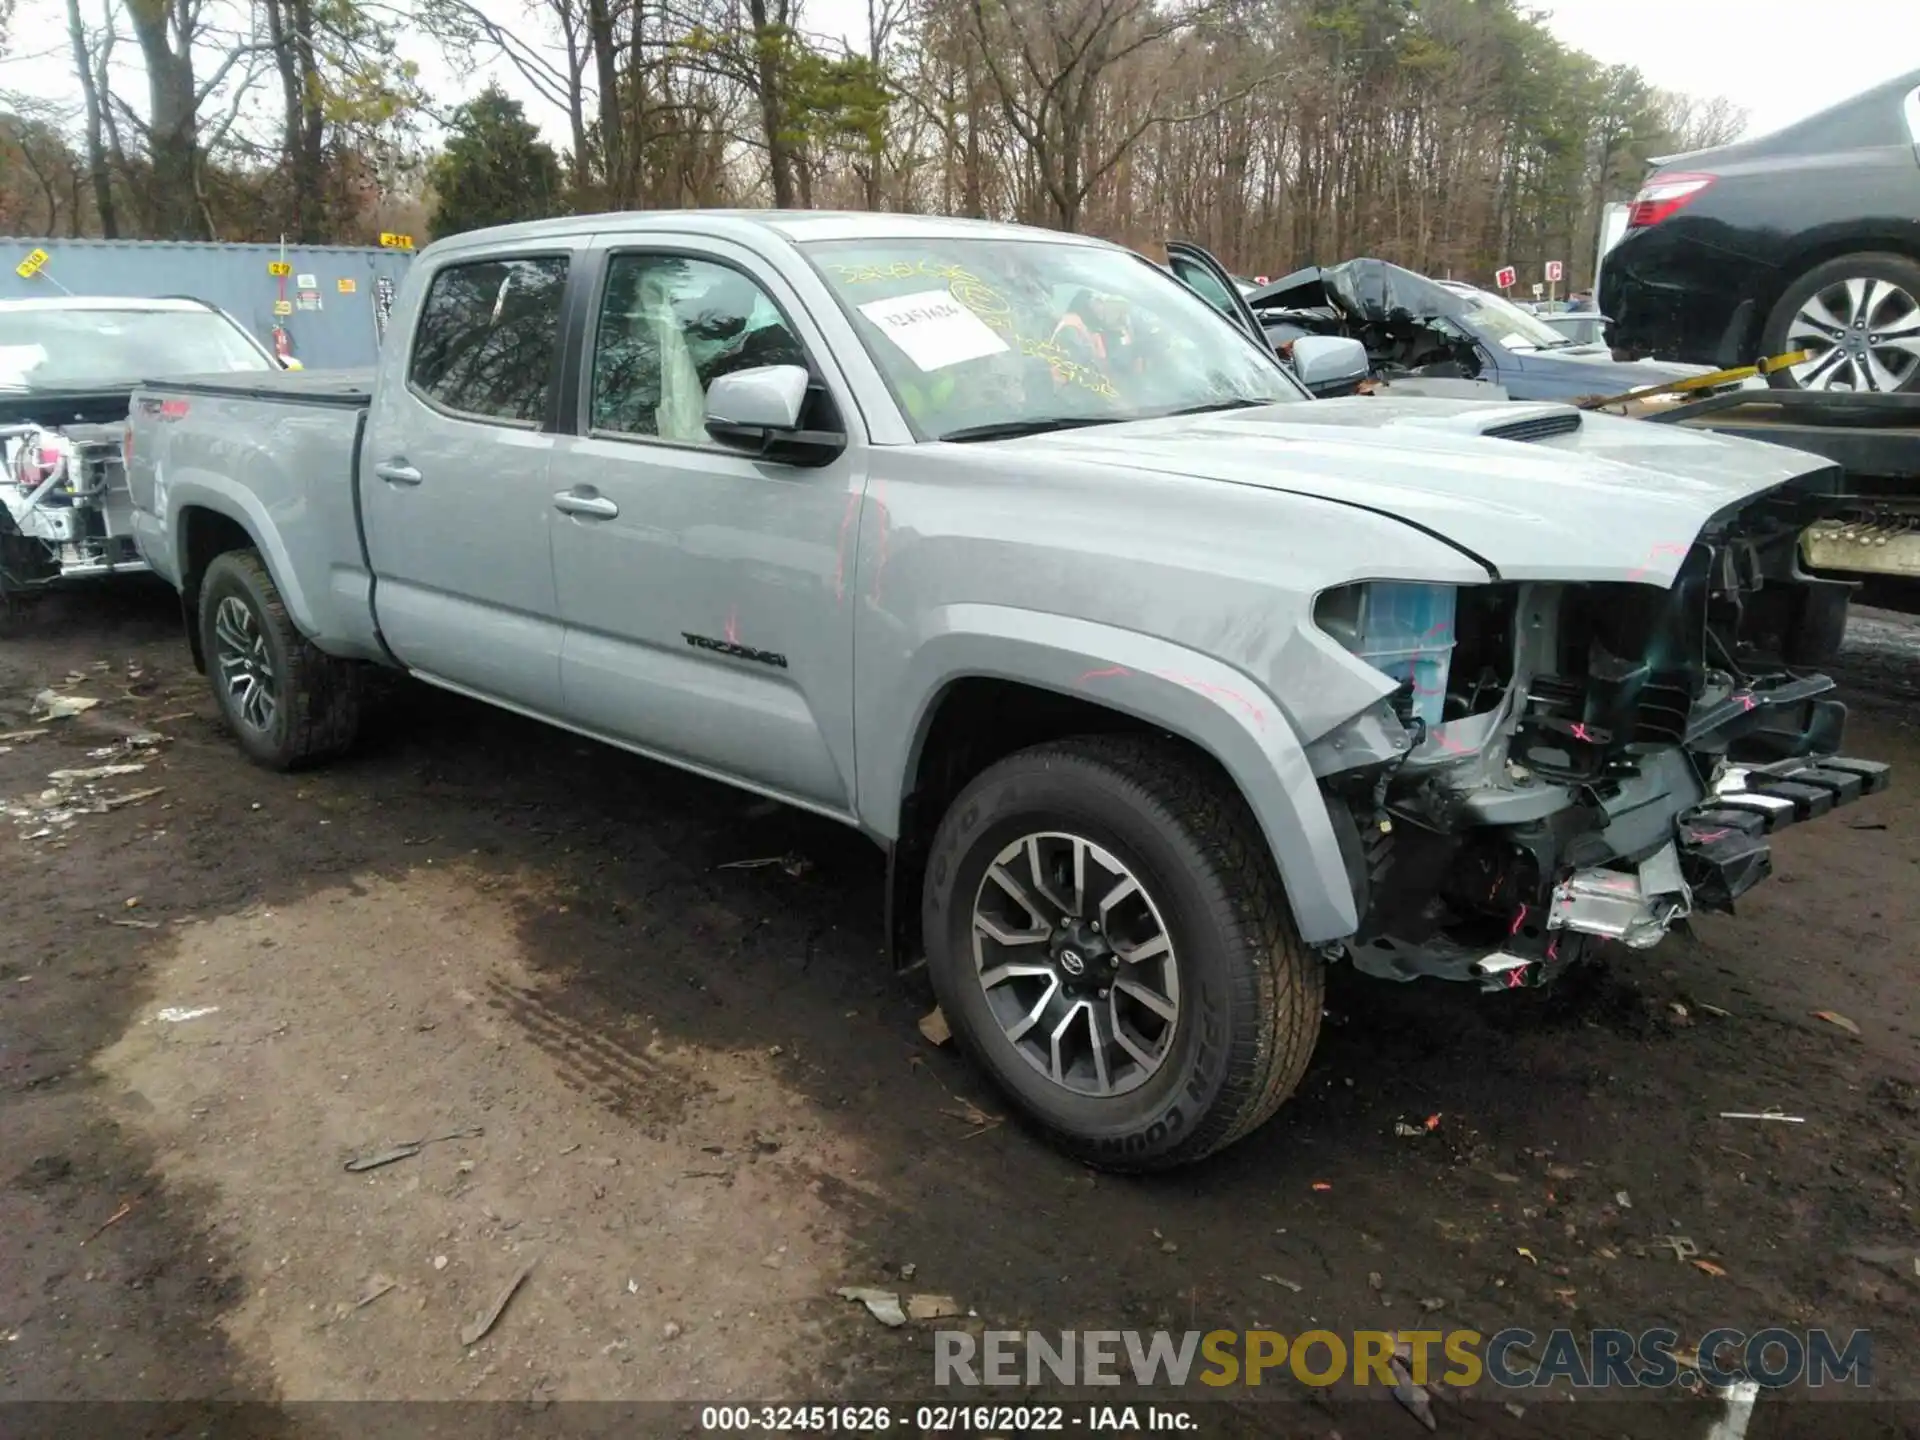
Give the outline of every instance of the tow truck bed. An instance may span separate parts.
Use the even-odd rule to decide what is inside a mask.
[[[1830,459],[1846,470],[1846,509],[1810,527],[1802,539],[1803,562],[1813,570],[1920,580],[1920,395],[1742,389],[1682,404],[1644,407],[1639,416],[1655,423],[1684,425],[1784,446]]]

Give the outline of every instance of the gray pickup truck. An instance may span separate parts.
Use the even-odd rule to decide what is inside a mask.
[[[849,823],[888,851],[890,936],[902,964],[923,956],[951,1027],[991,1076],[1056,1142],[1097,1164],[1142,1170],[1197,1159],[1250,1132],[1296,1087],[1317,1035],[1325,964],[1502,989],[1541,985],[1607,940],[1647,947],[1694,910],[1724,909],[1768,872],[1770,832],[1883,787],[1885,766],[1837,758],[1846,712],[1816,667],[1839,643],[1848,591],[1798,572],[1794,540],[1838,482],[1828,461],[1769,446],[1543,405],[1362,396],[1324,400],[1163,269],[1115,245],[1016,227],[898,215],[666,212],[548,220],[438,241],[409,270],[377,373],[217,377],[145,387],[134,399],[128,440],[139,549],[181,592],[190,643],[243,750],[275,769],[320,760],[354,740],[366,667],[382,666]]]

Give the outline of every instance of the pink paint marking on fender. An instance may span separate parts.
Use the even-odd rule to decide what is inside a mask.
[[[1673,542],[1659,542],[1649,548],[1649,564],[1638,567],[1628,572],[1627,579],[1633,581],[1653,573],[1652,561],[1663,555],[1686,555],[1690,548],[1689,544]]]
[[[1510,937],[1518,934],[1523,925],[1528,913],[1528,906],[1522,903],[1510,927],[1509,933]]]
[[[860,496],[855,492],[849,492],[840,527],[834,577],[834,591],[837,602],[845,598],[845,574],[848,542],[853,521],[859,510]]]
[[[877,522],[874,577],[870,592],[870,600],[877,605],[880,599],[881,583],[888,555],[888,544],[890,524],[890,513],[885,499],[886,481],[882,478],[875,481],[872,496],[876,510]]]
[[[1110,678],[1123,678],[1128,676],[1132,673],[1125,667],[1119,666],[1113,666],[1105,668],[1087,671],[1080,676],[1075,683],[1084,685],[1095,679]]]
[[[1240,706],[1251,716],[1257,725],[1264,727],[1265,722],[1264,710],[1235,690],[1174,672],[1156,671],[1160,677],[1191,688],[1201,693],[1217,696]]]
[[[732,607],[729,611],[725,624],[724,633],[727,644],[736,645],[740,644],[739,637],[737,611],[737,607]]]

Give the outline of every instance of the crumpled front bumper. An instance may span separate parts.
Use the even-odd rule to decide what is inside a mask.
[[[1730,912],[1736,899],[1771,874],[1771,834],[1888,789],[1892,777],[1888,764],[1844,757],[1787,760],[1764,766],[1730,768],[1721,776],[1712,795],[1679,822],[1677,840],[1682,868],[1697,908]]]
[[[1643,949],[1658,944],[1672,926],[1697,911],[1733,912],[1735,900],[1771,874],[1771,835],[1890,787],[1888,764],[1842,756],[1733,767],[1724,771],[1712,792],[1673,821],[1673,839],[1633,866],[1610,865],[1573,871],[1555,886],[1545,920],[1545,953],[1528,953],[1512,943],[1473,962],[1472,970],[1485,989],[1519,988],[1546,983],[1562,961],[1556,934],[1583,936]]]

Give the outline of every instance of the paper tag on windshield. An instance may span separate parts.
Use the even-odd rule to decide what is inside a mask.
[[[942,288],[866,303],[859,307],[860,313],[875,324],[921,371],[930,371],[1009,350],[1007,344],[971,310]]]

